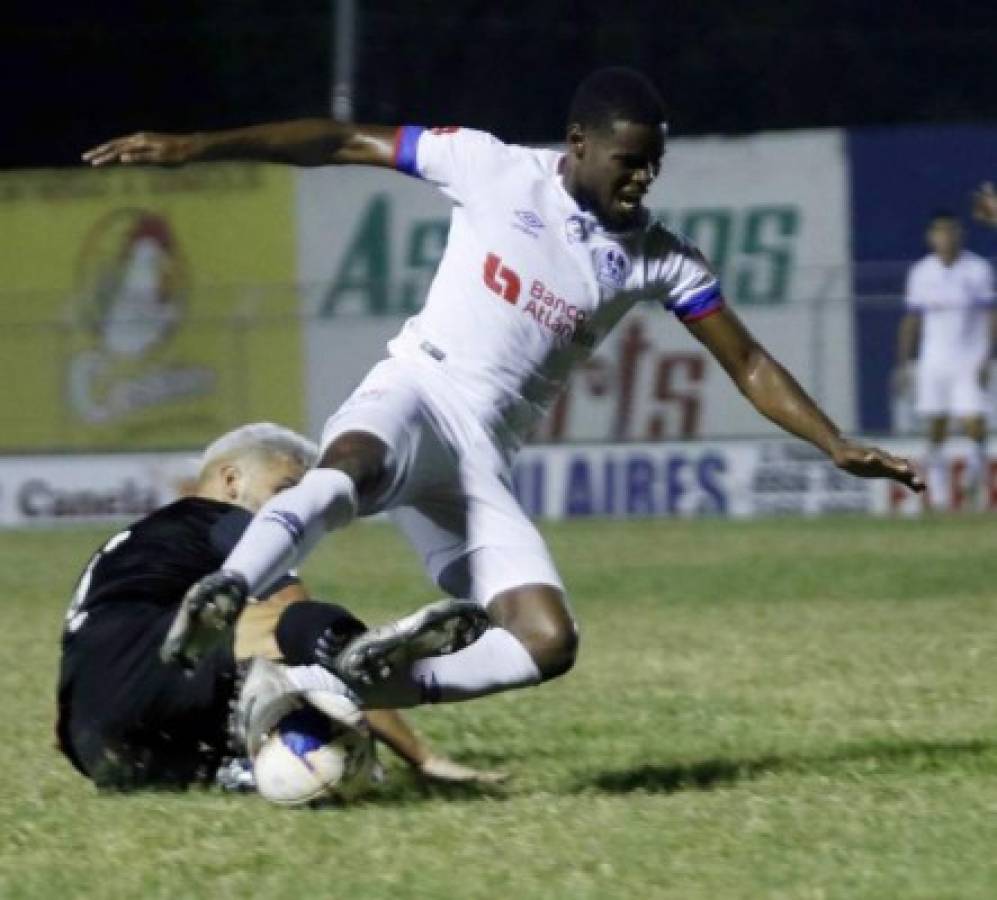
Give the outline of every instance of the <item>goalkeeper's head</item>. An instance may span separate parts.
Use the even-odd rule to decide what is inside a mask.
[[[275,493],[297,483],[308,469],[315,464],[319,450],[314,443],[298,433],[278,425],[264,422],[245,425],[223,435],[210,444],[204,452],[197,482],[197,495],[238,505],[254,512]]]

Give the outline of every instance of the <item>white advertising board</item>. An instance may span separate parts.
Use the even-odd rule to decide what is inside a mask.
[[[709,516],[745,518],[776,514],[813,516],[826,514],[919,515],[924,509],[923,499],[892,483],[857,479],[839,472],[813,448],[793,440],[742,440],[651,443],[529,446],[521,452],[514,467],[514,490],[525,510],[537,519],[620,518]],[[121,522],[135,519],[190,491],[198,462],[194,453],[121,454],[117,455],[0,457],[0,526],[46,526],[86,522]],[[952,489],[945,508],[958,509],[969,506],[965,481],[967,443],[953,440],[947,452]],[[997,457],[989,461],[984,506],[997,511]],[[917,459],[924,445],[909,441],[888,441],[883,449]]]
[[[734,441],[526,447],[515,462],[514,481],[516,494],[524,508],[535,518],[556,520],[595,517],[634,518],[653,516],[691,516],[708,515],[741,518],[775,515],[817,516],[831,514],[918,515],[925,511],[925,498],[889,481],[858,479],[837,470],[820,452],[795,440]],[[965,476],[968,445],[954,440],[946,450],[951,489],[947,497],[933,505],[936,511],[965,509],[970,506]],[[984,495],[984,508],[997,511],[997,458],[990,459]],[[881,444],[887,451],[917,460],[925,445],[909,441],[888,441]]]
[[[197,456],[192,453],[143,453],[103,455],[53,455],[22,457],[0,457],[0,526],[46,526],[75,523],[131,520],[139,518],[190,490],[197,467]]]

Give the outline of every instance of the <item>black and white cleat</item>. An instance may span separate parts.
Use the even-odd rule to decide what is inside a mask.
[[[306,705],[306,695],[294,685],[282,664],[270,661],[262,657],[253,657],[235,700],[230,726],[230,731],[235,740],[235,746],[251,758],[255,758],[264,739],[286,715]]]
[[[215,784],[223,791],[229,793],[250,793],[256,790],[255,778],[251,762],[247,757],[235,757],[228,760],[219,767],[215,774]]]
[[[248,600],[248,584],[240,574],[219,571],[201,578],[186,593],[160,650],[160,659],[167,664],[175,664],[192,670],[210,652],[230,637],[236,620]]]
[[[443,600],[428,605],[401,619],[367,631],[340,648],[321,640],[315,654],[319,662],[351,686],[371,685],[390,677],[393,672],[419,659],[450,654],[465,648],[478,639],[492,624],[487,612],[479,603],[463,600]]]

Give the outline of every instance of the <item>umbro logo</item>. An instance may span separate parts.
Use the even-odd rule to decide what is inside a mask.
[[[533,237],[537,237],[537,231],[544,228],[544,222],[536,213],[531,210],[518,210],[514,213],[516,221],[513,222],[513,227]]]

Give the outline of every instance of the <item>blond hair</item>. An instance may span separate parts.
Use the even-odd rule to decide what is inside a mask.
[[[200,463],[201,475],[211,466],[250,455],[263,456],[282,456],[300,464],[304,468],[311,468],[317,462],[318,448],[314,442],[292,430],[270,422],[259,422],[245,425],[224,434],[207,446],[202,455]]]

